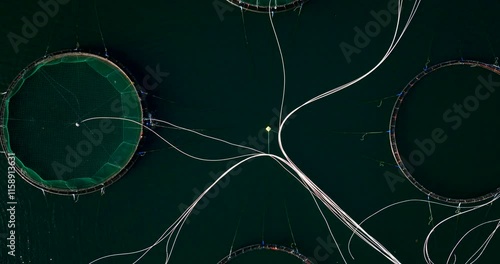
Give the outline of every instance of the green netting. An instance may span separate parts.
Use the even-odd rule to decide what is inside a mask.
[[[104,117],[125,118],[142,123],[142,111],[141,104],[133,83],[121,69],[107,59],[86,53],[74,52],[50,56],[31,65],[20,74],[18,79],[13,82],[4,101],[3,117],[4,121],[3,138],[6,151],[16,153],[16,164],[32,182],[43,188],[70,190],[86,189],[103,184],[113,178],[128,164],[135,153],[141,137],[142,129],[141,125],[127,121],[115,119],[98,119],[79,123],[83,120],[94,117]]]

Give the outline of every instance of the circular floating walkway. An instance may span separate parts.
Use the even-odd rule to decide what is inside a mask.
[[[298,259],[299,259],[304,263],[309,264],[313,264],[313,262],[305,256],[298,252],[298,250],[283,246],[272,244],[255,244],[253,245],[247,246],[234,251],[216,263],[219,264],[224,264],[228,263],[233,259],[244,254],[252,251],[263,250],[267,250],[283,252],[292,255]]]
[[[415,179],[404,163],[399,151],[396,141],[396,123],[400,107],[409,91],[420,79],[437,70],[445,67],[461,65],[467,65],[473,67],[480,67],[500,75],[500,67],[497,65],[489,64],[472,60],[451,60],[453,61],[448,61],[437,64],[430,67],[425,67],[424,70],[411,80],[398,95],[398,97],[393,107],[389,127],[389,137],[392,153],[399,169],[412,184],[422,192],[431,197],[437,200],[445,202],[458,204],[463,203],[477,203],[488,199],[500,194],[500,186],[494,191],[476,198],[464,199],[448,198],[432,192],[426,188]]]
[[[143,126],[110,120],[98,122],[79,123],[83,117],[96,116],[109,116],[126,118],[142,124],[144,106],[132,78],[119,63],[108,58],[91,53],[69,50],[50,54],[30,64],[19,73],[10,85],[3,97],[0,108],[0,144],[5,155],[13,160],[10,164],[19,176],[31,185],[45,192],[62,195],[77,195],[101,191],[102,195],[105,188],[118,180],[127,173],[137,159],[136,153],[142,138]],[[87,78],[78,79],[82,76]]]
[[[303,4],[310,0],[226,0],[231,4],[246,10],[259,13],[280,12],[291,10],[297,8],[301,8]]]

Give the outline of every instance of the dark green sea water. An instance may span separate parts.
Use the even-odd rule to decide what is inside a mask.
[[[220,18],[212,1],[98,1],[68,0],[51,18],[15,50],[9,41],[9,32],[22,36],[23,17],[29,20],[42,9],[35,1],[5,1],[0,4],[0,83],[3,91],[22,69],[45,54],[75,47],[103,54],[104,48],[99,26],[109,55],[124,64],[140,82],[148,73],[147,67],[170,73],[151,93],[150,104],[156,117],[186,127],[201,129],[207,134],[265,150],[267,138],[264,128],[269,125],[276,127],[282,91],[282,72],[280,58],[268,15],[245,13],[243,27],[241,11],[222,2],[214,4],[228,9]],[[423,1],[407,32],[389,58],[373,73],[348,89],[303,108],[295,114],[283,131],[283,143],[291,159],[342,208],[358,222],[384,206],[405,199],[428,199],[399,174],[392,157],[387,131],[394,98],[385,99],[379,108],[379,99],[396,95],[430,61],[429,65],[462,57],[490,63],[500,54],[497,15],[500,3],[492,0],[460,1]],[[18,178],[16,182],[16,257],[10,257],[6,246],[9,216],[7,201],[7,162],[1,158],[0,263],[87,263],[104,255],[138,250],[150,246],[181,213],[180,208],[188,204],[214,180],[212,176],[232,165],[226,162],[209,163],[193,160],[168,147],[163,141],[149,136],[146,148],[154,151],[141,158],[124,178],[108,188],[103,196],[98,193],[82,196],[75,203],[72,197],[45,195]],[[343,263],[341,256],[331,245],[328,230],[309,193],[272,160],[260,158],[243,165],[199,206],[181,232],[169,263],[215,263],[229,253],[234,238],[234,248],[262,242],[289,246],[293,241],[289,223],[301,254],[321,259],[320,263]],[[390,44],[396,21],[396,15],[371,38],[369,43],[347,61],[339,45],[355,45],[355,26],[362,29],[375,19],[372,13],[387,9],[388,1],[340,1],[310,0],[301,11],[275,14],[273,21],[280,39],[286,67],[286,112],[290,111],[316,95],[352,80],[368,71],[382,58]],[[475,195],[500,186],[498,160],[498,94],[492,93],[450,137],[415,173],[429,188],[451,196]],[[398,133],[403,151],[412,152],[415,139],[425,138],[436,127],[451,128],[440,116],[453,104],[463,102],[478,83],[477,76],[489,74],[478,69],[456,67],[437,72],[421,82],[409,96]],[[362,225],[403,263],[425,263],[422,254],[423,243],[433,224],[455,213],[456,208],[432,207],[434,221],[429,225],[429,204],[415,202],[393,207]],[[464,233],[482,222],[499,218],[500,210],[496,203],[446,223],[436,230],[429,243],[429,251],[434,263],[445,263],[451,249]],[[216,158],[239,155],[235,148],[176,130],[158,128],[159,133],[184,151],[200,157]],[[355,260],[348,256],[347,243],[351,232],[332,215],[326,213],[333,232],[348,263],[390,263],[359,239],[354,239],[351,247]],[[457,263],[464,263],[484,241],[495,225],[486,225],[470,234],[457,250]],[[478,263],[497,263],[500,240],[494,237]],[[139,263],[165,263],[165,246],[162,242]],[[240,263],[293,263],[284,258],[263,253]],[[97,263],[132,263],[139,255],[109,259]],[[271,133],[270,152],[279,155],[276,135]],[[414,1],[405,1],[404,12],[406,18]],[[368,132],[385,132],[367,135],[361,142],[361,135]]]

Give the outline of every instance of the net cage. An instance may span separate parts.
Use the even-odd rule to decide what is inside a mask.
[[[491,186],[493,190],[482,195],[472,198],[457,198],[447,197],[430,190],[416,179],[407,165],[398,145],[396,136],[398,115],[403,104],[408,94],[419,81],[430,74],[443,68],[454,66],[463,66],[478,67],[489,71],[498,75],[500,75],[500,67],[495,64],[490,64],[478,61],[461,59],[442,62],[431,67],[427,67],[409,82],[398,95],[397,99],[393,107],[389,124],[389,139],[392,153],[398,168],[403,175],[419,190],[430,198],[444,202],[456,204],[465,204],[478,203],[497,196],[500,195],[500,187]]]
[[[246,254],[258,251],[279,252],[291,256],[296,260],[301,263],[308,264],[313,264],[313,261],[304,255],[299,252],[297,248],[293,247],[288,247],[280,245],[274,244],[266,244],[262,242],[261,244],[257,244],[246,246],[237,250],[229,252],[231,253],[222,259],[216,264],[230,264],[234,260]]]
[[[18,175],[32,185],[47,192],[64,195],[70,195],[88,193],[100,190],[116,181],[128,171],[137,158],[136,153],[142,138],[143,107],[134,83],[121,67],[109,59],[91,53],[72,51],[63,51],[46,56],[32,63],[19,74],[10,85],[3,98],[1,108],[2,123],[0,140],[6,156],[15,156],[15,168]]]
[[[278,12],[282,12],[302,7],[303,4],[309,0],[226,0],[231,4],[246,10],[261,13]]]

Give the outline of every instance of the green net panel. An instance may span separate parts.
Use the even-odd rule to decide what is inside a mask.
[[[301,8],[304,3],[309,0],[226,0],[231,4],[246,10],[256,12],[265,13],[269,13],[270,11],[275,12],[281,12],[297,8]]]
[[[33,63],[23,70],[11,84],[2,102],[1,112],[3,125],[1,140],[5,153],[14,153],[16,157],[16,168],[19,175],[31,184],[48,192],[67,195],[86,193],[99,190],[117,180],[126,172],[133,161],[142,135],[142,127],[143,113],[141,101],[133,82],[119,66],[107,59],[93,54],[80,52],[63,52],[45,57]],[[81,122],[91,117],[113,117],[104,119],[95,119]],[[138,123],[117,119],[119,118],[132,120]]]

